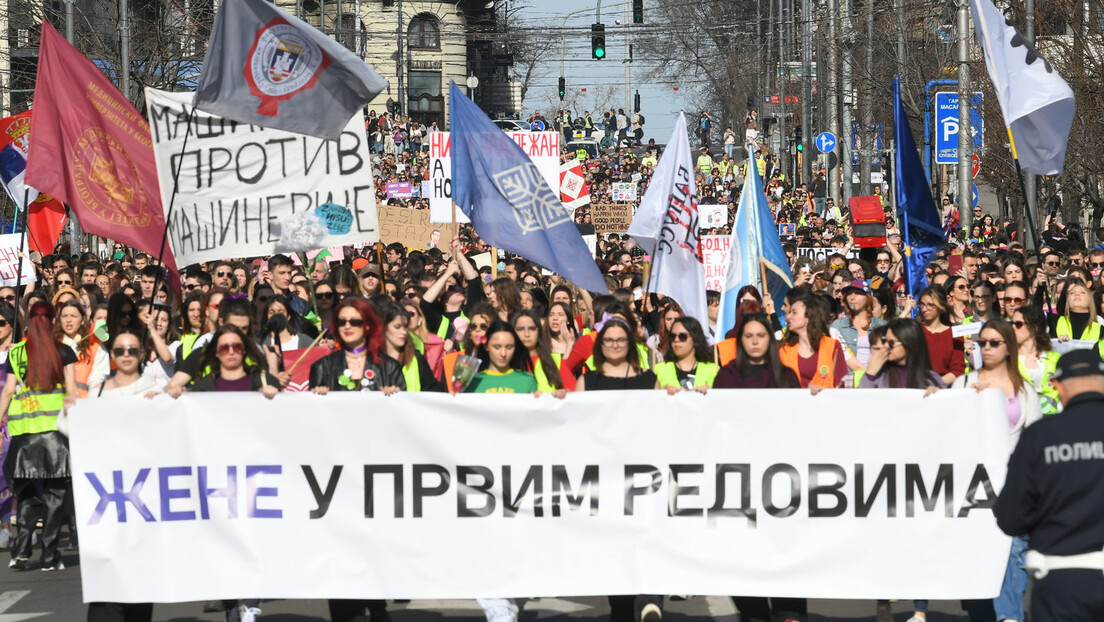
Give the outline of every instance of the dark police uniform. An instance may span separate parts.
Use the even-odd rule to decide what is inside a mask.
[[[995,505],[998,526],[1008,535],[1029,535],[1028,569],[1032,567],[1032,552],[1046,556],[1070,556],[1094,553],[1099,557],[1104,549],[1104,393],[1089,392],[1077,395],[1070,400],[1061,414],[1046,418],[1025,429],[1010,460],[1006,482]],[[1031,600],[1032,621],[1097,622],[1104,620],[1104,569],[1084,567],[1098,563],[1096,558],[1062,559],[1042,557],[1044,567],[1050,562],[1050,570],[1037,572]],[[1055,565],[1081,565],[1079,568],[1053,569]]]

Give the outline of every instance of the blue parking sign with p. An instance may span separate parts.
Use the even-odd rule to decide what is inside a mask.
[[[935,97],[935,118],[934,122],[935,144],[935,164],[958,164],[959,106],[959,97],[957,92],[936,92]],[[977,92],[971,95],[971,131],[973,139],[973,152],[981,152],[984,145],[983,93]]]

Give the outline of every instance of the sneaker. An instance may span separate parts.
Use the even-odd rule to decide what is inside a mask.
[[[239,616],[240,622],[255,622],[262,612],[261,609],[244,605],[238,606],[239,612]]]
[[[918,615],[914,615],[908,619],[907,622],[927,622],[927,621],[926,617]]]
[[[648,603],[642,608],[641,615],[641,622],[660,622],[662,618],[662,611],[655,603]]]
[[[17,557],[10,560],[9,565],[9,569],[18,570],[26,570],[28,566],[29,559],[27,558]]]
[[[57,562],[51,565],[44,566],[41,570],[44,571],[54,571],[56,570],[58,571],[66,569],[64,563],[59,559]]]

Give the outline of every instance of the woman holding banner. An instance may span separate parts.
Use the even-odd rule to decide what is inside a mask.
[[[1015,448],[1023,429],[1042,418],[1038,395],[1030,382],[1025,382],[1019,370],[1018,340],[1012,324],[1001,318],[985,323],[976,342],[981,349],[982,367],[956,380],[951,388],[973,388],[980,392],[989,388],[998,388],[1003,391],[1010,432],[1011,450]],[[1015,536],[1013,542],[1000,594],[992,603],[997,620],[1024,620],[1023,602],[1028,583],[1028,575],[1024,565],[1028,542],[1027,537]]]
[[[340,349],[312,364],[309,385],[313,392],[323,395],[333,391],[353,391],[360,390],[381,391],[388,396],[406,388],[401,366],[397,361],[384,357],[384,337],[380,321],[368,302],[361,297],[346,297],[336,308],[332,331]]]
[[[426,358],[415,348],[409,327],[410,313],[407,309],[397,303],[386,300],[374,307],[384,327],[384,355],[400,365],[405,382],[405,390],[411,392],[445,392],[444,384],[438,380]]]
[[[712,350],[697,319],[684,316],[674,319],[667,333],[667,349],[664,355],[664,362],[656,364],[654,368],[657,379],[656,388],[665,389],[670,395],[684,389],[697,391],[704,394],[713,386],[720,368],[717,364],[710,361]]]
[[[713,387],[719,389],[764,388],[799,388],[800,382],[794,371],[782,364],[779,357],[777,345],[768,315],[761,312],[755,313],[745,313],[735,331],[738,341],[734,360],[727,364],[718,371]]]

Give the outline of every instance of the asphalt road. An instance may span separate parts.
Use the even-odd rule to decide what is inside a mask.
[[[66,551],[65,558],[66,569],[58,572],[41,572],[33,561],[31,570],[19,572],[0,567],[0,622],[21,622],[25,620],[72,622],[85,619],[85,608],[82,603],[79,558],[74,551]],[[589,597],[536,599],[527,601],[520,622],[541,622],[555,618],[604,622],[608,619],[608,605],[604,598]],[[391,604],[392,622],[438,622],[444,618],[458,622],[483,622],[484,616],[475,601],[457,600],[427,601]],[[696,596],[684,601],[667,599],[663,622],[688,622],[693,621],[738,622],[737,613],[730,598]],[[839,600],[811,600],[809,621],[875,622],[875,603],[871,601]],[[328,622],[326,602],[321,600],[293,601],[275,600],[262,603],[264,622]],[[202,603],[159,604],[155,607],[154,620],[161,622],[209,621],[222,622],[224,613],[204,612]],[[930,622],[964,622],[968,619],[957,602],[931,601]],[[912,614],[910,601],[893,604],[894,622],[905,622]]]

